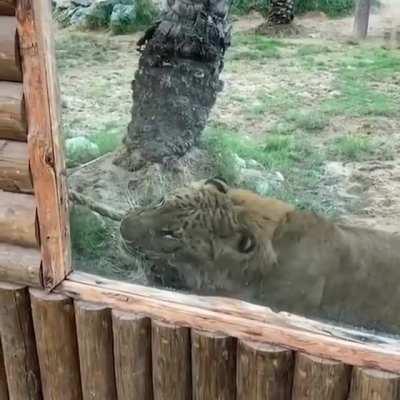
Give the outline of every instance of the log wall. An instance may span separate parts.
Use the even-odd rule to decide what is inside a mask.
[[[349,366],[339,362],[315,357],[283,348],[255,342],[238,340],[223,333],[206,332],[151,319],[147,316],[113,310],[98,304],[75,301],[64,295],[47,293],[40,290],[28,290],[25,286],[0,283],[0,399],[55,400],[83,400],[87,399],[116,400],[179,400],[364,400],[400,400],[400,376],[382,371]]]

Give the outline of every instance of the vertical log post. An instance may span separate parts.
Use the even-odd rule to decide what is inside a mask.
[[[0,283],[0,332],[2,340],[4,362],[7,376],[10,399],[38,400],[42,400],[40,374],[30,304],[29,294],[26,288],[22,286],[4,283]]]
[[[188,328],[180,327],[156,321],[152,321],[152,352],[153,380],[154,400],[190,400],[192,395],[191,389],[190,332]]]
[[[0,400],[9,400],[9,396],[8,389],[7,380],[4,362],[2,346],[0,340]]]
[[[240,341],[238,347],[238,353],[237,362],[238,366],[237,377],[237,400],[290,400],[293,374],[293,367],[294,361],[292,351],[282,348],[259,343]]]
[[[133,399],[148,400],[153,400],[151,357],[151,322],[149,318],[119,311],[113,310],[112,314],[113,320],[114,346],[115,370],[118,400],[129,400]]]
[[[111,310],[103,306],[84,302],[75,302],[78,344],[82,385],[83,400],[116,400],[116,395],[113,350],[113,342]]]
[[[76,336],[75,319],[73,305],[71,299],[61,294],[48,294],[42,291],[30,289],[31,298],[32,312],[37,349],[39,361],[43,395],[44,400],[82,400],[79,367],[78,350]]]
[[[292,400],[346,400],[348,394],[350,381],[351,367],[336,361],[326,360],[300,353],[297,353],[293,386],[293,391]]]
[[[236,339],[228,336],[209,333],[193,330],[191,335],[192,343],[192,348],[193,400],[206,400],[210,399],[227,400],[231,400],[236,398]]]
[[[354,367],[352,377],[350,393],[348,400],[396,400],[400,399],[400,376],[398,375],[382,371],[369,369],[365,369]]]
[[[357,39],[364,39],[367,37],[369,22],[370,12],[371,8],[372,0],[358,0],[357,3],[355,14],[353,32]]]

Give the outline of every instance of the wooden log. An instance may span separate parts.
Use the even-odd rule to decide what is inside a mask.
[[[20,82],[22,81],[21,64],[19,53],[19,43],[17,31],[17,21],[15,17],[11,16],[0,16],[0,80],[5,81],[11,81]]]
[[[372,0],[358,0],[356,6],[355,15],[354,19],[353,34],[359,39],[365,39],[367,35],[368,31],[370,15],[371,6],[372,4]]]
[[[0,139],[9,139],[21,141],[27,141],[27,131],[24,100],[23,91],[23,87],[21,83],[2,81],[4,82],[0,82]]]
[[[192,343],[192,364],[193,400],[207,400],[211,399],[226,400],[236,399],[236,339],[225,335],[216,334],[193,330],[191,335]]]
[[[192,394],[191,375],[190,336],[190,332],[188,328],[172,325],[157,321],[152,321],[152,355],[154,400],[186,400],[191,399]]]
[[[294,359],[292,351],[279,347],[260,343],[244,341],[240,341],[238,347],[238,353],[237,362],[238,366],[237,377],[237,400],[290,400],[292,384]]]
[[[34,249],[26,248],[9,244],[0,243],[0,281],[4,281],[9,282],[25,284],[36,287],[42,287],[41,261],[40,250]]]
[[[39,361],[43,394],[44,400],[82,400],[81,385],[79,367],[78,349],[76,335],[74,308],[71,299],[63,295],[49,294],[42,291],[30,289],[33,321]]]
[[[38,247],[38,243],[36,231],[36,206],[34,197],[30,195],[11,193],[0,190],[0,242],[8,243],[28,247]]]
[[[292,399],[295,400],[346,400],[349,390],[351,371],[351,367],[339,362],[326,360],[300,353],[296,353],[296,358]]]
[[[8,16],[12,16],[15,15],[15,0],[0,0],[0,15]]]
[[[116,381],[118,400],[129,400],[133,399],[148,400],[153,400],[151,356],[151,321],[149,318],[119,311],[113,310],[112,314],[113,318],[114,350]]]
[[[71,271],[69,220],[66,172],[61,141],[60,100],[55,60],[54,41],[55,36],[52,27],[52,21],[51,2],[47,0],[18,0],[16,13],[22,60],[24,94],[26,107],[28,130],[28,143],[30,164],[38,207],[44,283],[47,289],[51,289],[61,282]]]
[[[33,191],[29,168],[28,149],[27,144],[12,141],[0,140],[0,189],[13,192],[32,193]]]
[[[75,308],[80,365],[83,400],[112,400],[116,399],[116,392],[114,368],[113,347],[113,338],[111,314],[111,310],[103,306],[90,303],[80,302],[75,302]]]
[[[42,400],[40,375],[30,304],[29,294],[27,290],[24,286],[4,283],[0,283],[0,331],[2,342],[5,366],[8,384],[9,395],[11,399]]]
[[[356,367],[353,370],[350,393],[348,400],[400,400],[400,375],[372,369],[364,369]]]
[[[9,396],[8,389],[7,379],[4,361],[2,346],[2,344],[0,341],[0,400],[9,400]]]

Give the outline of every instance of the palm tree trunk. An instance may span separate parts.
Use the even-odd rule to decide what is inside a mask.
[[[227,18],[229,8],[226,0],[167,0],[166,8],[158,22],[148,29],[138,43],[141,53],[138,70],[132,83],[133,95],[132,117],[124,142],[125,148],[122,154],[116,159],[116,163],[130,170],[137,170],[150,163],[166,163],[173,161],[186,154],[192,147],[196,145],[205,126],[211,109],[222,86],[219,76],[223,66],[224,53],[230,42],[230,25]]]
[[[271,4],[269,13],[267,17],[267,23],[270,25],[281,25],[290,24],[294,18],[294,6],[295,0],[271,0]]]

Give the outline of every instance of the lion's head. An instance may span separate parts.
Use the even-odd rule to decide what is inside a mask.
[[[258,281],[261,267],[264,274],[274,267],[277,258],[271,243],[272,237],[277,226],[293,207],[278,200],[261,197],[250,191],[231,188],[220,178],[214,178],[176,190],[163,198],[159,204],[153,207],[130,210],[122,221],[120,231],[126,247],[133,249],[140,249],[152,260],[175,269],[187,288],[194,290],[211,289],[232,292]]]

